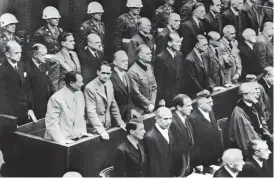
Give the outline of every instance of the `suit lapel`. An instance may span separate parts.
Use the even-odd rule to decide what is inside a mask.
[[[192,19],[191,21],[193,25],[195,32],[196,32],[195,35],[199,34],[201,31],[201,30],[198,26],[196,22]]]
[[[205,67],[201,60],[203,59],[200,59],[194,50],[193,51],[194,55],[193,53],[194,57],[194,58],[196,62],[200,67],[204,68]]]
[[[129,149],[129,153],[132,157],[133,158],[137,161],[135,162],[141,163],[140,156],[137,154],[139,154],[139,150],[138,150],[132,145],[128,139],[126,139],[126,142]]]
[[[65,52],[64,53],[62,49],[60,52],[60,53],[62,57],[64,62],[73,70],[75,69],[76,65],[76,63],[72,61],[74,59],[70,59],[72,58],[67,54]]]
[[[100,83],[99,79],[97,78],[96,77],[97,83],[96,88],[96,92],[105,100],[106,104],[108,100],[107,98],[104,89],[105,91],[104,86],[104,85]]]
[[[172,57],[170,53],[168,52],[170,51],[165,50],[165,57],[164,58],[167,64],[171,66],[175,71],[177,67],[176,68],[176,63],[174,63],[175,58],[176,56],[176,52],[174,58],[174,60]]]
[[[113,70],[113,78],[116,82],[119,88],[123,91],[126,96],[127,94],[127,90],[128,86],[127,88],[124,83],[123,83],[115,70]],[[128,82],[127,80],[126,82]]]

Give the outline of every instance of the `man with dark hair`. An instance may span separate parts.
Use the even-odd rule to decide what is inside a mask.
[[[114,168],[113,175],[115,177],[146,177],[147,175],[147,158],[144,149],[142,141],[144,137],[145,132],[143,121],[139,119],[132,119],[127,123],[126,127],[127,133],[127,137],[115,150],[113,156],[113,164]]]
[[[197,41],[197,35],[202,34],[200,35],[204,35],[204,25],[202,21],[204,18],[206,11],[203,3],[197,3],[193,6],[192,13],[192,17],[187,21],[183,23],[182,22],[178,31],[180,36],[184,39],[182,43],[181,50],[181,51],[185,57],[186,56],[191,52],[195,45]]]
[[[197,94],[197,106],[190,115],[189,118],[191,125],[193,129],[194,145],[193,149],[191,153],[191,163],[193,167],[202,166],[206,169],[209,166],[213,164],[217,164],[219,158],[220,158],[223,151],[220,135],[217,124],[214,114],[212,110],[213,105],[213,101],[208,91],[203,91]]]
[[[258,3],[257,0],[246,0],[244,3],[243,11],[245,14],[246,26],[247,24],[246,28],[250,28],[254,30],[256,33],[257,35],[260,31],[260,29],[262,25],[262,22],[264,18],[263,16],[265,16],[264,13],[265,12],[260,12],[265,10],[263,9],[268,9],[264,7],[261,9],[260,10],[257,6]]]
[[[52,95],[53,96],[49,99],[47,111],[45,119],[45,123],[46,129],[44,137],[46,139],[52,140],[62,144],[69,144],[73,143],[73,138],[82,136],[83,135],[89,135],[87,133],[85,117],[85,102],[83,94],[81,91],[83,84],[83,80],[82,76],[74,71],[72,71],[65,74],[64,80],[67,85]]]
[[[172,116],[172,122],[170,126],[170,131],[173,137],[174,141],[174,171],[176,176],[179,176],[184,177],[191,173],[190,166],[190,152],[194,144],[193,131],[189,119],[188,121],[188,116],[189,116],[193,108],[192,107],[192,101],[187,95],[183,94],[178,94],[173,100],[173,105],[176,109]]]
[[[112,82],[110,80],[111,73],[112,73],[110,64],[105,61],[101,63],[101,64],[97,71],[98,77],[93,80],[86,85],[84,92],[86,104],[86,108],[87,118],[91,126],[95,129],[94,131],[101,135],[104,140],[109,140],[109,135],[107,129],[113,126],[112,124],[112,120],[115,120],[119,126],[123,129],[125,129],[125,124],[121,117],[118,106],[114,97],[114,91]]]
[[[267,162],[271,155],[270,156],[271,153],[266,142],[261,140],[253,140],[249,143],[248,148],[248,150],[249,156],[242,170],[239,174],[239,177],[273,177],[273,167],[269,167],[268,167]],[[268,168],[270,168],[272,170],[268,170]]]
[[[154,66],[155,72],[155,76],[157,83],[158,87],[157,98],[158,101],[162,99],[164,99],[167,107],[171,107],[172,105],[172,101],[175,96],[183,91],[183,80],[182,82],[183,76],[182,77],[183,71],[183,56],[180,52],[181,42],[182,40],[176,32],[172,32],[168,34],[167,39],[168,40],[167,44],[166,49],[159,54],[157,55]]]
[[[211,31],[215,31],[219,33],[220,34],[222,34],[222,18],[220,14],[221,10],[222,4],[220,0],[210,0],[209,2],[210,7],[209,12],[205,15],[204,19],[205,31],[207,33]]]
[[[50,67],[49,72],[49,76],[52,82],[54,88],[54,92],[58,91],[59,90],[63,87],[65,86],[64,78],[66,73],[70,71],[76,71],[81,74],[81,69],[79,60],[77,54],[73,51],[74,49],[75,43],[74,38],[72,33],[67,32],[63,32],[59,35],[58,39],[62,46],[62,48],[59,52],[55,54],[54,58],[55,64],[51,66]]]

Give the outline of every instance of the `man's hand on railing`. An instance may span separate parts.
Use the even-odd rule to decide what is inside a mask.
[[[30,119],[34,122],[32,123],[37,123],[37,119],[33,111],[34,110],[28,110],[28,117],[30,121]]]
[[[153,104],[149,104],[147,109],[150,113],[151,112],[153,111],[155,106]]]
[[[142,117],[140,113],[139,113],[134,109],[132,109],[131,112],[131,118],[135,118],[134,117],[138,119],[141,119]]]
[[[120,128],[126,131],[126,124],[122,124],[121,126],[120,124]]]
[[[102,139],[107,140],[109,140],[109,136],[108,132],[104,131],[105,132],[101,132],[100,134],[102,138]]]

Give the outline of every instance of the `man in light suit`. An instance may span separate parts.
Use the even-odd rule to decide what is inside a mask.
[[[63,32],[59,35],[58,39],[62,45],[62,49],[57,53],[54,55],[55,64],[51,65],[49,69],[49,76],[52,82],[54,88],[54,92],[58,91],[59,90],[66,85],[64,80],[66,72],[72,71],[76,71],[81,74],[81,69],[79,60],[77,54],[73,51],[75,44],[73,34],[68,32]]]
[[[114,90],[114,96],[119,108],[120,113],[122,118],[125,122],[128,122],[131,118],[135,117],[139,118],[142,116],[134,109],[132,99],[132,93],[130,80],[127,72],[128,68],[128,57],[125,51],[119,50],[121,51],[117,51],[114,55],[114,60],[113,62],[115,66],[110,78],[112,82]]]
[[[273,33],[274,27],[273,22],[266,22],[263,27],[263,29],[262,33],[258,36],[257,41],[254,45],[254,49],[256,54],[258,58],[261,63],[262,67],[264,68],[268,66],[273,66]]]
[[[110,136],[106,130],[112,127],[112,119],[116,121],[119,126],[123,129],[125,129],[125,124],[121,117],[118,106],[114,97],[114,91],[112,82],[110,81],[111,71],[111,67],[108,63],[104,61],[100,66],[97,71],[98,77],[93,80],[86,85],[84,92],[86,104],[86,111],[89,123],[92,125],[97,133],[100,134],[103,139],[108,140]]]
[[[134,108],[141,114],[142,114],[146,111],[147,112],[151,112],[154,110],[157,92],[157,84],[154,75],[153,69],[151,65],[150,64],[152,57],[151,51],[149,47],[143,44],[138,47],[137,51],[138,59],[129,70],[129,75],[131,83],[131,85],[133,93],[133,98]]]
[[[49,99],[45,121],[46,129],[44,137],[46,139],[52,140],[62,144],[69,144],[74,142],[70,139],[83,135],[87,135],[86,123],[84,115],[85,115],[85,103],[83,93],[81,92],[81,88],[83,85],[83,81],[82,76],[74,71],[66,73],[64,80],[66,81],[66,86],[57,92]]]

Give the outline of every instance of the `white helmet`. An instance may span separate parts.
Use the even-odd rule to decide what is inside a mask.
[[[104,11],[102,5],[99,3],[94,1],[94,2],[89,3],[88,7],[87,8],[87,12],[88,14],[97,13],[103,13]]]
[[[61,17],[58,10],[56,8],[52,6],[48,6],[43,10],[43,14],[42,18],[45,19],[57,18],[61,18]]]
[[[3,27],[10,24],[17,23],[18,23],[18,21],[16,17],[12,14],[8,13],[4,13],[6,14],[1,15],[0,19],[1,27]]]
[[[127,0],[127,2],[126,6],[129,7],[136,7],[140,8],[143,7],[142,1],[140,0]]]

